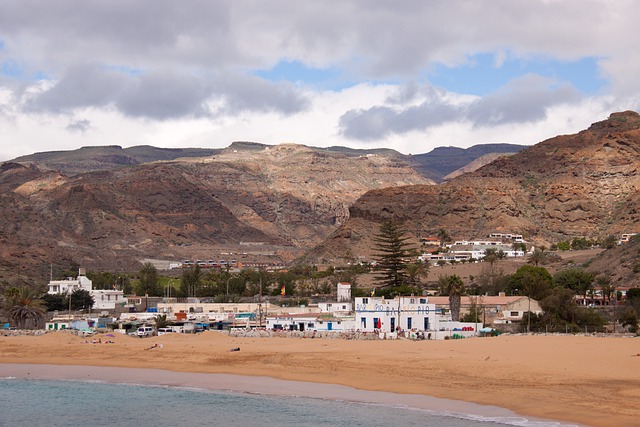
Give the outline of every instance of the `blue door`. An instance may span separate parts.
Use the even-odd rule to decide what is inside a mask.
[[[332,322],[328,322],[327,325],[328,330],[331,331],[332,329]]]

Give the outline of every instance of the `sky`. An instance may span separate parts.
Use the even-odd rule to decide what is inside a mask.
[[[252,141],[267,144],[295,143],[318,147],[391,148],[406,154],[426,153],[439,146],[469,147],[477,144],[503,142],[530,145],[557,135],[575,133],[617,111],[640,110],[640,8],[635,0],[326,0],[322,1],[198,0],[171,1],[161,0],[3,0],[0,4],[0,162],[30,153],[101,145],[221,148],[235,141]]]

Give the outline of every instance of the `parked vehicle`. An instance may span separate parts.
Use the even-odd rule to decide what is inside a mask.
[[[140,337],[148,337],[153,336],[155,335],[155,331],[153,327],[147,326],[142,326],[144,327],[139,327],[136,332],[136,335]]]
[[[159,336],[161,336],[168,333],[172,333],[176,332],[172,329],[173,328],[167,327],[163,328],[159,328],[157,334]]]

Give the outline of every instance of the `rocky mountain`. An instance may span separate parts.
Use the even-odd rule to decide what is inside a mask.
[[[39,169],[57,171],[67,175],[75,175],[83,173],[108,170],[154,162],[190,158],[210,157],[225,152],[236,152],[255,153],[274,146],[254,142],[236,141],[225,149],[181,148],[160,148],[149,146],[137,146],[126,148],[118,146],[97,146],[83,147],[78,150],[42,152],[15,158],[12,162],[28,165],[37,165]],[[428,153],[416,155],[405,155],[394,150],[382,148],[368,149],[354,149],[346,147],[334,146],[326,148],[305,147],[320,153],[339,154],[349,157],[380,156],[406,163],[427,179],[440,183],[446,175],[464,167],[466,172],[473,170],[487,163],[486,159],[495,158],[499,155],[516,153],[527,146],[508,144],[489,144],[474,146],[466,149],[451,147],[437,148]]]
[[[218,259],[222,252],[271,256],[279,261],[292,259],[308,248],[322,241],[348,218],[349,206],[361,195],[371,189],[400,185],[433,184],[401,160],[379,155],[352,156],[295,145],[261,146],[255,144],[237,143],[208,157],[186,158],[155,162],[84,173],[67,174],[40,167],[34,163],[5,163],[0,170],[0,280],[17,271],[37,271],[46,278],[50,264],[76,263],[91,269],[138,270],[142,258],[179,259]]]
[[[168,149],[149,146],[139,146],[124,148],[115,146],[99,146],[83,147],[76,150],[41,152],[16,158],[11,162],[30,165],[37,165],[39,169],[57,171],[67,175],[75,175],[88,172],[108,170],[162,160],[174,160],[180,158],[207,157],[219,153],[222,149],[203,149],[197,148],[175,149]]]
[[[480,144],[465,149],[457,147],[439,147],[428,153],[411,156],[411,160],[415,165],[416,170],[425,176],[439,183],[448,175],[453,172],[462,168],[466,167],[476,160],[484,156],[496,156],[516,153],[526,148],[527,146],[511,144]],[[469,167],[466,171],[471,171]]]
[[[564,135],[549,139],[508,157],[501,157],[476,171],[462,175],[437,186],[418,185],[383,189],[369,191],[351,206],[349,220],[328,239],[308,254],[308,259],[332,260],[371,255],[371,235],[385,219],[393,218],[404,223],[406,228],[416,239],[420,236],[433,234],[443,227],[455,239],[484,237],[491,232],[498,231],[519,233],[535,243],[546,245],[578,236],[597,238],[612,234],[639,231],[640,213],[640,115],[631,111],[612,114],[607,120],[595,123],[585,130],[573,135]]]

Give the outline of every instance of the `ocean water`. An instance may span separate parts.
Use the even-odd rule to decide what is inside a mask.
[[[166,386],[156,386],[106,383],[99,381],[26,380],[13,378],[2,378],[0,382],[0,426],[134,426],[138,427],[185,426],[287,426],[305,427],[326,426],[338,427],[367,426],[395,426],[481,427],[509,425],[544,427],[562,425],[554,422],[531,421],[523,418],[493,418],[474,415],[439,413],[435,411],[390,405],[372,404],[292,396],[279,396]]]

